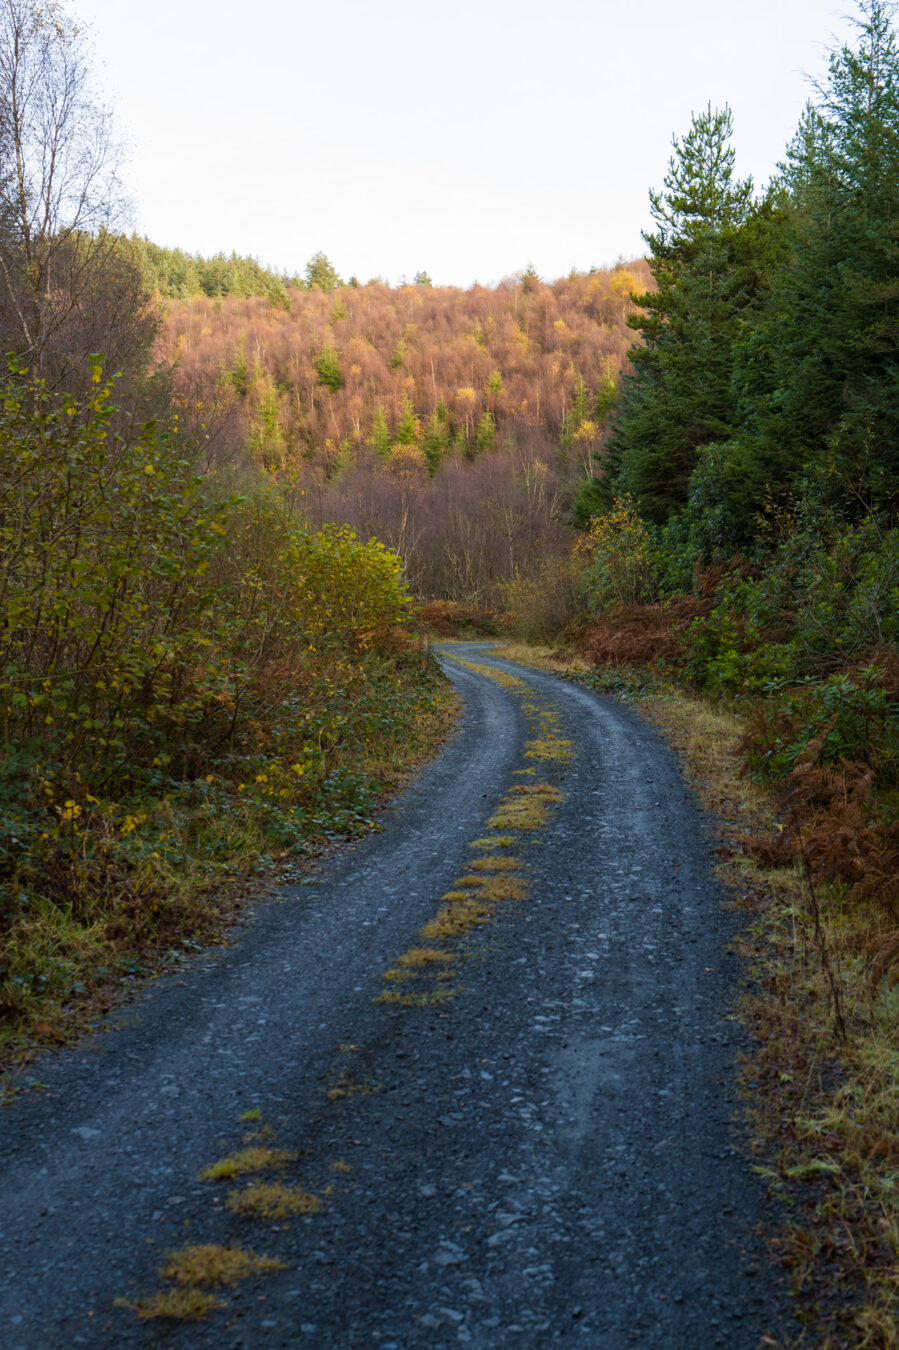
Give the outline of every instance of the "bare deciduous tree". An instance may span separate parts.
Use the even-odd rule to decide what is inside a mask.
[[[119,346],[123,349],[150,336],[140,330],[147,328],[146,293],[117,233],[124,211],[111,116],[93,94],[84,34],[55,0],[0,0],[0,324],[3,338],[34,372],[60,385],[89,351]],[[95,303],[100,292],[108,298],[99,312]]]

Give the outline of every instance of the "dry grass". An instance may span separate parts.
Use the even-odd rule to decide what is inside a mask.
[[[229,1211],[238,1216],[267,1219],[284,1219],[299,1215],[317,1214],[322,1211],[323,1205],[317,1197],[296,1188],[277,1183],[255,1183],[242,1190],[230,1191],[225,1202]]]
[[[160,1278],[173,1281],[182,1286],[204,1286],[216,1288],[235,1285],[242,1279],[276,1270],[286,1269],[285,1263],[277,1259],[258,1255],[252,1251],[239,1248],[205,1244],[187,1246],[179,1250],[167,1253],[165,1265],[160,1271]]]
[[[500,804],[498,809],[488,822],[491,827],[499,830],[534,831],[541,829],[546,823],[549,817],[549,806],[539,799],[526,800],[522,799],[506,798]]]
[[[509,641],[487,649],[489,653],[509,662],[529,666],[555,674],[580,674],[588,668],[582,660],[562,650],[547,646],[526,644],[521,642]]]
[[[458,990],[445,986],[439,986],[435,988],[423,990],[412,990],[404,992],[393,989],[386,990],[376,997],[374,1002],[410,1008],[443,1004],[453,997]]]
[[[470,865],[472,871],[489,871],[494,872],[515,870],[521,867],[520,861],[512,856],[490,856],[480,857],[472,861]]]
[[[477,897],[496,905],[509,900],[520,901],[526,899],[528,892],[527,884],[523,879],[500,874],[479,874],[460,878],[459,885],[477,886]]]
[[[172,1290],[161,1291],[146,1299],[139,1299],[132,1302],[128,1300],[116,1300],[116,1306],[129,1308],[135,1312],[140,1320],[169,1319],[175,1321],[199,1321],[212,1311],[222,1306],[221,1302],[213,1293],[197,1288],[177,1288]]]
[[[229,1157],[212,1164],[201,1170],[197,1179],[204,1180],[230,1179],[241,1174],[257,1172],[270,1168],[281,1167],[297,1159],[296,1152],[274,1149],[262,1146],[256,1146],[247,1148]]]
[[[546,783],[530,785],[516,785],[501,802],[497,812],[487,821],[490,827],[498,830],[531,831],[540,829],[547,823],[552,805],[564,800],[564,795],[558,788]]]
[[[396,959],[396,966],[405,969],[418,970],[447,964],[453,960],[451,954],[431,948],[413,947]]]
[[[525,691],[529,688],[524,681],[492,666],[475,663],[463,659],[450,652],[448,654],[455,663],[487,678],[503,687],[519,691]]]
[[[461,897],[441,907],[436,916],[420,929],[421,936],[430,941],[446,940],[464,935],[477,925],[488,922],[491,914],[489,906],[483,902],[458,893]],[[446,900],[453,893],[447,893]]]

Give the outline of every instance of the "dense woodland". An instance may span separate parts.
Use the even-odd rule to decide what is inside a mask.
[[[209,467],[267,472],[283,484],[311,522],[338,521],[399,551],[412,589],[420,598],[503,605],[502,586],[538,557],[563,554],[577,483],[594,472],[629,341],[626,319],[633,289],[652,283],[644,261],[544,284],[530,269],[492,288],[450,289],[423,283],[394,288],[381,284],[292,287],[277,299],[267,295],[168,302],[158,353],[171,368],[188,427],[203,442]]]
[[[856,45],[832,52],[827,80],[807,108],[775,181],[761,192],[735,178],[731,112],[707,109],[677,138],[663,189],[650,195],[655,231],[646,235],[656,288],[641,295],[630,325],[640,333],[591,493],[595,504],[591,576],[598,604],[648,602],[647,616],[680,603],[692,622],[666,622],[663,643],[692,683],[717,695],[764,696],[754,705],[746,754],[754,772],[791,784],[800,810],[789,816],[780,847],[783,858],[800,849],[816,876],[850,881],[854,898],[877,896],[894,917],[899,893],[899,829],[894,811],[899,778],[899,661],[899,256],[895,247],[899,191],[899,50],[889,6],[870,0],[859,7]],[[627,622],[615,622],[607,607],[593,650],[625,651]]]

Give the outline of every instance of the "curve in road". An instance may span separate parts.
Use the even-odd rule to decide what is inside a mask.
[[[104,1033],[42,1065],[0,1115],[0,1347],[7,1350],[66,1350],[70,1347],[381,1347],[648,1347],[682,1350],[774,1344],[787,1315],[784,1292],[765,1254],[763,1236],[773,1219],[739,1138],[734,1061],[742,1042],[730,1014],[738,971],[729,947],[738,921],[710,873],[711,832],[661,738],[629,710],[557,678],[509,664],[477,643],[444,648],[441,659],[465,702],[457,736],[384,815],[382,831],[329,860],[311,882],[259,907],[249,930],[184,974],[152,985]],[[168,1252],[212,1245],[268,1255],[280,1268],[214,1289],[210,1266],[200,1296],[217,1305],[199,1322],[136,1318],[135,1303],[185,1297],[185,1287],[159,1273]],[[202,1178],[203,1169],[225,1159],[219,1179]]]

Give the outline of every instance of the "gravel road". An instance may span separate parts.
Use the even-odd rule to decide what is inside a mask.
[[[740,970],[728,948],[738,922],[710,873],[713,834],[660,737],[628,709],[545,674],[512,666],[473,644],[449,648],[442,659],[465,704],[455,738],[382,817],[383,830],[335,855],[309,883],[256,906],[254,922],[185,973],[155,982],[93,1039],[30,1068],[0,1119],[0,1349],[68,1350],[72,1347],[258,1348],[567,1347],[752,1350],[782,1337],[789,1304],[760,1236],[775,1220],[740,1142],[734,1063],[742,1037],[728,1014]],[[281,1260],[285,1268],[224,1290],[223,1305],[199,1322],[142,1321],[113,1300],[147,1298],[168,1285],[158,1276],[165,1252],[194,1243],[238,1244]],[[319,1197],[320,1212],[280,1220],[231,1214],[226,1197],[260,1178],[198,1181],[201,1168],[250,1145],[295,1152],[271,1178]],[[469,926],[448,936],[432,927],[442,908],[462,904]]]

